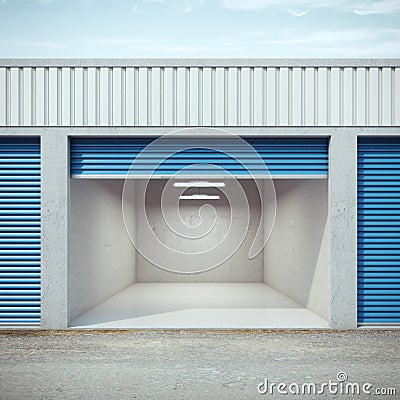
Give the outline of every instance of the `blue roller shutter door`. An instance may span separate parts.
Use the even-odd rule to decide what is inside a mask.
[[[373,138],[367,139],[361,138],[358,145],[358,320],[360,324],[400,324],[400,138]]]
[[[109,176],[125,176],[129,171],[131,164],[140,152],[155,139],[149,138],[124,138],[114,139],[92,138],[73,138],[71,142],[71,173],[72,177]],[[328,139],[283,139],[251,138],[246,140],[259,154],[267,166],[271,175],[309,175],[326,177],[328,173]],[[204,140],[204,148],[200,139],[185,139],[185,145],[192,146],[189,150],[181,151],[166,159],[154,173],[161,175],[171,175],[192,164],[204,164],[204,169],[199,169],[201,173],[206,174],[210,172],[207,168],[207,164],[214,164],[235,175],[244,175],[248,173],[245,168],[226,154],[208,149],[207,146],[212,146],[214,140],[221,144],[217,139],[210,139]],[[168,145],[164,142],[160,147],[154,150],[154,160],[169,152]],[[222,143],[222,147],[228,154],[232,148],[232,144],[228,140]],[[145,168],[133,172],[140,174],[148,173]],[[250,163],[254,155],[248,154]],[[173,138],[169,142],[173,146]]]
[[[40,325],[40,237],[41,233],[40,218],[40,143],[39,138],[0,138],[0,298],[0,325]]]

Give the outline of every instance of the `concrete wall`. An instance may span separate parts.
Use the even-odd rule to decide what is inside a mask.
[[[330,280],[330,298],[331,304],[330,321],[332,326],[343,329],[353,329],[357,327],[357,261],[358,257],[357,250],[357,136],[352,132],[339,132],[330,138],[329,153],[329,200],[331,244],[330,269],[331,273]]]
[[[302,180],[275,180],[275,186],[277,197],[277,211],[275,225],[269,241],[264,249],[265,271],[265,282],[325,319],[329,320],[329,287],[330,277],[329,272],[330,240],[328,212],[328,180],[320,179],[304,179]],[[268,213],[268,203],[264,210]]]
[[[69,161],[68,136],[45,131],[40,133],[41,149],[41,172],[42,176],[41,187],[41,329],[65,329],[68,325],[68,228],[69,220],[68,216],[69,204]]]
[[[215,269],[199,274],[183,275],[165,271],[154,266],[139,254],[137,254],[136,272],[137,282],[263,282],[263,257],[261,253],[253,259],[249,260],[248,253],[260,222],[261,214],[260,198],[255,183],[243,179],[241,182],[248,200],[250,209],[250,219],[247,234],[242,244],[234,255]],[[172,248],[187,252],[195,252],[204,250],[216,245],[222,239],[228,230],[230,222],[230,207],[225,197],[212,202],[217,214],[216,225],[208,235],[201,239],[192,240],[183,238],[173,233],[166,225],[160,209],[160,196],[166,181],[162,180],[156,180],[151,182],[148,188],[146,203],[147,216],[149,223],[161,240]],[[182,218],[188,225],[192,226],[199,223],[199,209],[205,202],[197,201],[181,201],[180,210]],[[248,210],[246,204],[241,204],[235,217],[240,230],[246,229]],[[147,236],[138,234],[139,246],[149,252],[154,247],[154,241],[148,240]],[[206,225],[214,219],[214,214],[210,208],[203,208],[202,215],[203,221]],[[197,269],[202,269],[204,257],[194,255],[191,261]],[[138,232],[146,222],[146,217],[143,213],[137,212],[137,222]],[[138,180],[136,192],[136,196],[143,196],[143,183]],[[173,213],[174,202],[163,209],[166,214]],[[215,193],[216,189],[207,189],[202,188],[201,193]],[[229,241],[232,236],[242,233],[234,230],[225,240]],[[224,181],[228,187],[234,183],[228,179]],[[166,251],[164,258],[172,257],[170,252]],[[190,189],[195,192],[198,189]]]
[[[126,232],[123,220],[121,203],[123,180],[108,180],[70,179],[70,221],[69,232],[70,240],[68,284],[69,315],[70,321],[84,312],[134,283],[135,279],[135,250]],[[134,209],[134,202],[132,198],[132,209]],[[130,216],[134,219],[134,213]]]

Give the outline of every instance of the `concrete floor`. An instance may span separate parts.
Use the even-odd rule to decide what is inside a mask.
[[[131,286],[72,321],[71,327],[108,328],[219,328],[227,329],[238,328],[327,328],[329,324],[324,319],[267,285],[262,283],[138,283]]]
[[[348,382],[371,383],[374,389],[393,387],[397,390],[397,395],[391,396],[362,395],[358,396],[318,395],[311,396],[275,395],[265,395],[264,398],[308,398],[362,399],[375,398],[400,399],[400,330],[386,331],[365,330],[343,332],[321,331],[115,331],[14,332],[0,331],[0,399],[8,400],[106,399],[252,399],[263,398],[257,391],[257,385],[266,378],[271,382],[301,383],[308,382],[320,383],[335,380],[339,371],[348,374]]]

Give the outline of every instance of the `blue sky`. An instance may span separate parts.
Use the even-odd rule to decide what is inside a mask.
[[[194,0],[0,0],[0,57],[234,57],[400,57],[400,0]]]

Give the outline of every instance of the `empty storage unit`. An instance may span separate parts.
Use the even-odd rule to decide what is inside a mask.
[[[400,92],[400,63],[398,59],[236,60],[90,60],[2,59],[0,69],[0,325],[52,329],[73,327],[224,328],[350,328],[399,324],[400,301],[398,203]]]
[[[150,139],[121,139],[75,138],[71,140],[71,204],[69,294],[72,326],[119,327],[328,327],[329,238],[327,210],[328,139],[270,139],[248,138],[244,145],[235,138],[190,138],[196,130],[191,129],[176,137],[163,138],[159,143]],[[263,169],[257,166],[257,154],[265,162],[275,183],[266,176],[262,179]],[[139,153],[152,142],[156,143],[142,160],[131,165]],[[258,240],[258,254],[249,257],[253,240]],[[273,223],[274,228],[267,246],[263,248],[264,236],[269,235]],[[250,176],[246,167],[253,170],[256,181]],[[245,147],[248,142],[258,154]],[[152,176],[152,165],[157,166]]]

